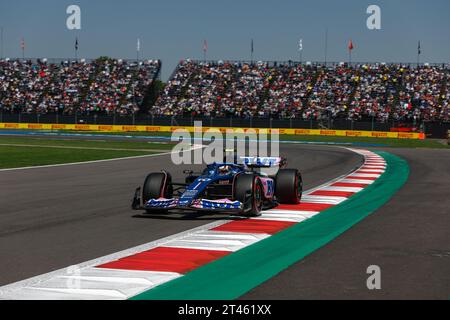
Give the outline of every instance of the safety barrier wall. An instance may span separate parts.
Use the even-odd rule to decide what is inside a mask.
[[[118,132],[172,132],[178,129],[184,129],[190,132],[194,132],[197,127],[187,126],[153,126],[131,125],[106,125],[76,124],[48,124],[26,123],[0,123],[0,129],[18,129],[41,130],[60,130],[83,131]],[[344,130],[307,129],[265,128],[244,128],[212,127],[202,127],[203,132],[210,130],[225,132],[230,129],[241,130],[244,132],[251,130],[256,133],[270,133],[278,130],[279,134],[294,135],[317,136],[331,136],[354,137],[392,138],[405,139],[425,139],[425,135],[422,133],[398,132],[366,131]]]

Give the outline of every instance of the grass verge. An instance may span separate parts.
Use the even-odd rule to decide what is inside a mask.
[[[51,146],[72,147],[87,148],[110,149],[127,149],[131,151],[153,150],[160,151],[158,150],[164,151],[172,149],[172,144],[164,144],[144,141],[140,141],[94,140],[88,140],[88,137],[80,137],[76,139],[63,139],[56,136],[51,138],[43,137],[33,137],[29,136],[25,137],[7,136],[0,136],[0,145],[10,144],[13,145],[21,145]]]
[[[166,152],[170,151],[172,146],[168,145],[144,142],[124,141],[104,141],[68,140],[60,140],[40,138],[20,137],[0,137],[0,169],[37,166],[69,163],[129,157],[147,155]]]

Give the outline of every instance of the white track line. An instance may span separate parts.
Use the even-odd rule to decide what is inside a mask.
[[[314,211],[295,211],[291,210],[275,209],[271,209],[270,211],[266,211],[266,213],[275,214],[291,214],[302,217],[307,218],[309,218],[313,216],[318,214],[320,212]],[[262,217],[257,217],[259,218],[263,217],[261,216]]]
[[[301,202],[309,203],[313,203],[328,204],[336,205],[348,199],[347,197],[331,196],[324,196],[310,195],[306,195],[302,197]]]
[[[234,252],[268,237],[270,236],[266,234],[252,234],[229,232],[211,231],[209,230],[196,233],[181,239],[176,239],[165,244],[164,247],[190,248],[192,249],[224,251],[230,251]]]
[[[93,300],[101,298],[114,300],[118,299],[122,300],[165,282],[170,281],[181,276],[181,274],[170,272],[165,272],[145,271],[86,268],[74,273],[65,275],[60,275],[41,283],[44,287],[37,286],[31,287],[25,287],[18,291],[12,291],[8,294],[8,298],[20,300],[35,299],[37,295],[42,299],[48,299]],[[78,288],[74,288],[77,284],[81,284]],[[70,289],[70,283],[74,287]]]
[[[259,217],[252,218],[258,220],[264,220],[292,222],[298,223],[303,221],[315,215],[313,214],[308,215],[310,216],[301,215],[295,212],[293,213],[275,213],[271,211],[268,211]]]
[[[351,192],[356,193],[361,191],[365,188],[357,187],[347,187],[331,186],[327,186],[329,187],[325,187],[321,190],[328,191],[334,191]]]
[[[359,173],[376,174],[381,174],[385,172],[385,170],[377,170],[371,169],[373,170],[364,169],[359,170],[355,171],[355,173]]]
[[[351,175],[353,177],[370,178],[377,178],[382,174],[360,173],[356,172]]]
[[[363,184],[365,184],[369,185],[375,182],[375,180],[365,180],[349,179],[343,179],[338,182],[348,183]]]

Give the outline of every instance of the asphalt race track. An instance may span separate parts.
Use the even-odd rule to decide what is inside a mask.
[[[450,191],[449,187],[450,175],[450,150],[410,149],[385,149],[407,160],[411,170],[408,182],[390,201],[374,213],[333,241],[243,296],[242,299],[438,299],[447,300],[450,296],[450,242],[449,238],[450,222]],[[368,276],[365,271],[369,265],[378,265],[381,269],[381,290],[367,290],[366,283]]]
[[[161,156],[87,164],[0,172],[0,255],[2,259],[0,266],[0,286],[62,268],[168,236],[223,218],[225,216],[200,215],[192,213],[186,215],[142,216],[130,209],[130,202],[135,188],[142,183],[145,175],[149,172],[165,169],[171,172],[175,180],[184,178],[182,171],[193,166],[173,166],[169,154]],[[305,189],[314,187],[350,171],[362,163],[362,157],[350,151],[336,147],[323,147],[292,145],[281,146],[281,154],[288,158],[289,167],[297,167],[303,172]]]
[[[130,201],[135,187],[141,183],[148,172],[168,169],[176,180],[184,177],[182,171],[193,166],[173,166],[169,154],[151,157],[67,166],[8,171],[0,171],[0,255],[2,259],[0,266],[0,286],[79,263],[165,237],[226,217],[217,215],[180,214],[143,216],[130,209]],[[450,199],[448,190],[450,154],[449,150],[411,149],[384,149],[407,160],[411,170],[408,182],[390,201],[371,215],[331,242],[241,297],[245,299],[446,299],[450,296],[450,249],[448,240]],[[282,145],[280,153],[288,158],[289,167],[297,167],[302,171],[306,190],[312,188],[350,171],[362,163],[360,156],[343,148],[330,146]],[[382,273],[382,290],[368,290],[366,286],[366,270],[369,265],[379,265]]]

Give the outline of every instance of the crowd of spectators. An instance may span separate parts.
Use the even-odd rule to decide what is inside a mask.
[[[283,64],[276,69],[276,73],[270,85],[268,99],[263,104],[262,109],[264,117],[268,115],[273,117],[290,118],[310,118],[314,117],[314,112],[307,104],[307,99],[314,86],[317,67],[300,65],[293,67]]]
[[[446,80],[447,75],[442,68],[422,67],[417,68],[404,68],[402,86],[399,94],[400,106],[395,112],[394,116],[401,120],[419,120],[417,119],[431,120],[436,118],[449,117],[448,110],[449,112],[448,99],[445,103],[445,96],[449,96],[446,87]]]
[[[212,116],[216,114],[212,112],[220,109],[219,105],[222,97],[225,91],[226,86],[232,82],[231,73],[231,66],[228,64],[212,65],[200,63],[192,63],[188,62],[180,64],[177,71],[172,80],[168,82],[156,105],[152,109],[156,114],[168,116],[183,114],[181,115],[199,115]]]
[[[45,91],[50,86],[49,69],[48,65],[40,61],[34,64],[29,61],[0,61],[0,107],[4,110],[14,112],[33,112],[43,107],[38,104],[41,101]]]
[[[353,99],[348,108],[348,118],[357,121],[375,118],[378,122],[387,122],[393,109],[395,98],[395,85],[398,81],[398,67],[394,65],[389,66],[378,64],[372,65],[362,65],[358,70],[358,74],[356,78],[356,86]]]
[[[186,60],[180,63],[174,75],[151,110],[152,114],[158,116],[228,116],[239,117],[286,118],[307,120],[338,119],[385,122],[392,120],[407,122],[427,120],[449,120],[449,66],[414,66],[382,63],[349,65],[344,63],[328,66],[317,64],[283,64],[224,62],[201,62]]]
[[[311,120],[338,119],[385,122],[391,121],[412,122],[427,120],[450,120],[450,66],[415,66],[396,64],[355,64],[350,66],[344,63],[334,65],[256,62],[252,63],[219,61],[213,62],[185,60],[180,62],[150,111],[155,116],[193,116],[250,118],[254,117]],[[93,61],[62,61],[56,64],[41,60],[0,60],[0,108],[2,112],[25,113],[96,114],[112,114],[127,115],[139,112],[148,89],[160,70],[160,62],[155,60],[135,62],[106,58],[100,58]]]
[[[216,63],[198,63],[188,60],[181,62],[174,76],[167,84],[162,94],[151,111],[158,115],[190,115],[217,116],[251,117],[260,115],[258,110],[262,97],[269,87],[269,82],[272,76],[273,68],[269,68],[266,63],[259,63],[251,66],[247,64],[235,63],[224,63],[220,61]]]
[[[346,111],[350,102],[351,95],[354,90],[357,79],[357,74],[353,71],[355,70],[344,65],[337,65],[339,66],[319,68],[318,73],[317,80],[313,88],[307,105],[310,113],[317,121],[322,117],[329,117],[336,118]]]
[[[150,60],[135,62],[106,58],[102,58],[90,62],[82,61],[62,61],[56,64],[48,62],[44,59],[35,61],[25,60],[0,60],[0,108],[1,112],[22,113],[35,113],[44,114],[51,113],[72,114],[76,112],[80,114],[109,114],[113,113],[128,114],[138,112],[148,88],[159,72],[160,68],[160,62],[156,60]]]

